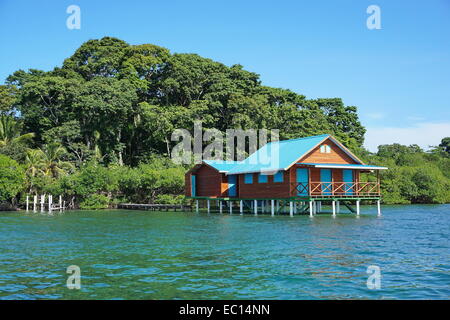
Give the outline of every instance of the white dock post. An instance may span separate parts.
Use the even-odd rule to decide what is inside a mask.
[[[381,216],[381,207],[380,200],[377,200],[377,216]]]
[[[207,203],[207,212],[210,213],[210,201],[208,198]]]
[[[309,201],[309,207],[310,217],[314,216],[313,215],[313,201]]]
[[[33,200],[33,211],[36,212],[37,210],[37,195],[34,195]]]
[[[40,201],[41,205],[41,212],[44,212],[44,205],[45,199],[45,195],[41,195],[41,203]]]
[[[200,201],[196,200],[196,210],[197,214],[199,211],[199,202]]]
[[[63,204],[63,210],[67,209],[66,208],[66,204],[65,206],[66,201],[64,199]]]
[[[222,201],[219,201],[219,211],[221,215],[223,211],[223,206]]]
[[[332,203],[332,207],[333,217],[337,216],[336,215],[336,201],[333,200]]]
[[[29,210],[29,197],[27,194],[26,199],[26,212],[30,211]]]
[[[359,216],[360,214],[360,200],[357,200],[356,203],[356,215]]]
[[[271,200],[271,214],[273,217],[275,213],[275,209],[274,204],[275,200]]]
[[[61,209],[62,205],[62,195],[59,195],[59,206]]]
[[[48,210],[50,214],[52,210],[52,195],[49,195],[48,198]]]
[[[293,215],[293,203],[294,202],[290,201],[290,214],[291,218]]]
[[[258,213],[258,209],[257,200],[254,200],[254,214],[257,215]]]
[[[242,216],[243,212],[243,200],[240,200],[240,213]]]
[[[229,202],[229,213],[232,214],[232,210],[233,204],[231,200]]]

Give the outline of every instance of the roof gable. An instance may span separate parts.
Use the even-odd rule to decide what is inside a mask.
[[[288,140],[277,141],[268,143],[255,152],[246,159],[239,162],[227,172],[227,175],[257,172],[274,172],[288,169],[326,140],[329,139],[339,148],[344,152],[358,164],[365,164],[359,159],[349,150],[333,137],[328,134],[314,136]]]

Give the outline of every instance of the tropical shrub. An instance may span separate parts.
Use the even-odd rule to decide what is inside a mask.
[[[108,208],[110,203],[110,199],[106,196],[101,194],[92,194],[88,196],[80,203],[80,208],[83,209],[89,210],[106,209]]]
[[[24,189],[25,185],[25,174],[23,168],[14,160],[4,155],[0,155],[0,201],[11,201],[20,192]]]

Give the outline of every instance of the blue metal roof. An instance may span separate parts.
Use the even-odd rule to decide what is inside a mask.
[[[231,168],[235,167],[238,163],[238,161],[232,161],[214,160],[203,160],[203,162],[214,168],[220,172],[228,172]]]
[[[295,139],[271,142],[265,145],[244,160],[239,162],[229,170],[227,174],[238,174],[256,172],[272,172],[282,170],[286,170],[303,156],[309,152],[315,147],[331,135],[326,134],[321,135]]]
[[[362,169],[366,169],[370,170],[371,169],[377,170],[389,169],[386,167],[372,165],[352,164],[343,164],[323,163],[308,163],[298,162],[297,164],[301,165],[305,165],[317,167],[328,168],[343,168]]]

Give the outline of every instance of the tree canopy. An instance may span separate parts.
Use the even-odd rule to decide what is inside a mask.
[[[246,70],[240,65],[229,66],[194,54],[171,54],[169,50],[152,44],[132,45],[116,38],[106,37],[101,39],[87,41],[70,57],[65,60],[62,66],[48,72],[33,69],[26,71],[20,70],[12,74],[0,91],[0,101],[3,112],[17,111],[23,121],[24,131],[35,133],[37,144],[46,143],[55,138],[80,162],[91,159],[96,156],[105,164],[136,165],[144,158],[152,153],[168,155],[171,149],[170,134],[176,128],[193,129],[194,120],[201,120],[204,128],[215,128],[221,131],[237,128],[246,129],[280,129],[280,139],[294,138],[317,134],[333,133],[350,148],[362,147],[365,130],[359,120],[356,107],[345,106],[340,98],[308,100],[304,96],[285,89],[262,86],[258,74]]]

